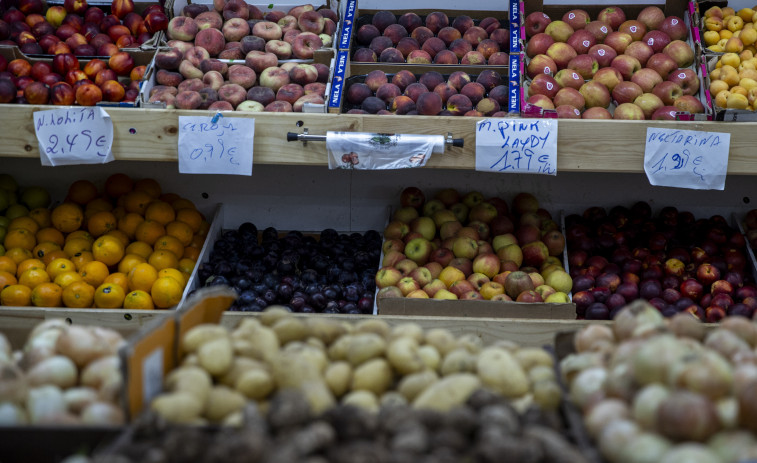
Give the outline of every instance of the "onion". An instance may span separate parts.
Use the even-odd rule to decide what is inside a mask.
[[[645,340],[637,339],[629,339],[619,344],[613,353],[610,359],[609,364],[611,368],[623,363],[629,362],[633,357],[638,349],[644,346]]]
[[[28,370],[32,368],[41,362],[56,355],[55,347],[46,345],[36,345],[25,350],[21,358],[18,363],[21,368]]]
[[[749,344],[731,331],[719,328],[717,328],[709,333],[706,338],[704,345],[718,352],[724,357],[732,360],[733,356],[743,351],[751,351]]]
[[[670,396],[670,392],[668,388],[658,383],[654,383],[643,387],[635,397],[633,401],[632,410],[633,417],[640,426],[648,430],[655,430],[657,423],[657,414],[659,406]]]
[[[24,409],[17,405],[9,402],[0,403],[0,427],[5,426],[16,426],[28,424],[28,419]]]
[[[603,366],[605,363],[602,355],[594,352],[585,352],[587,353],[575,354],[570,354],[561,361],[560,368],[562,378],[565,384],[571,384],[577,375],[583,370],[594,367]]]
[[[549,367],[541,365],[531,368],[528,372],[528,377],[531,384],[541,381],[556,381],[556,376],[554,368]]]
[[[612,421],[620,419],[626,419],[630,415],[628,407],[626,403],[618,399],[611,398],[602,400],[590,408],[585,416],[585,425],[590,436],[596,438],[605,427]]]
[[[44,321],[35,326],[27,339],[27,345],[43,333],[50,331],[57,334],[53,335],[57,338],[57,335],[71,327],[63,318],[52,318]],[[49,336],[51,334],[45,334]]]
[[[557,383],[553,380],[544,380],[532,384],[532,392],[534,402],[539,405],[542,410],[557,410],[560,404],[562,397],[562,391]]]
[[[675,441],[690,441],[703,442],[719,431],[722,427],[715,407],[713,403],[701,394],[681,390],[673,392],[659,407],[657,414],[657,430],[664,436]]]
[[[658,463],[664,454],[670,449],[672,444],[667,440],[657,434],[653,433],[642,432],[627,442],[623,448],[621,448],[618,463]]]
[[[49,385],[36,388],[30,390],[26,402],[26,408],[29,414],[30,422],[33,424],[52,421],[66,414],[66,404],[61,389],[55,386]]]
[[[82,372],[80,381],[81,385],[91,387],[98,390],[109,378],[120,378],[121,374],[120,369],[120,359],[114,355],[110,355],[93,361],[86,366]]]
[[[574,346],[577,352],[593,351],[597,347],[609,342],[611,344],[615,342],[615,337],[610,327],[606,325],[592,324],[585,327],[576,333],[574,339]]]
[[[21,369],[15,365],[8,363],[0,363],[0,402],[5,402],[22,403],[26,400],[28,388],[27,379]]]
[[[119,408],[112,404],[104,402],[94,402],[86,407],[81,413],[82,423],[96,425],[121,425],[125,422],[123,411]]]
[[[126,342],[120,333],[119,333],[114,330],[97,326],[90,327],[90,328],[95,336],[100,338],[104,340],[110,346],[110,350],[112,354],[117,354],[119,349],[126,344]]]
[[[678,337],[682,337],[691,338],[700,341],[705,338],[706,330],[704,324],[698,319],[688,312],[680,312],[669,319],[669,329]]]
[[[735,429],[738,425],[738,419],[739,413],[738,402],[735,397],[729,397],[717,401],[715,404],[716,410],[721,423],[724,429]]]
[[[637,436],[641,432],[637,424],[631,421],[621,419],[610,422],[601,432],[598,441],[598,446],[601,454],[610,461],[617,461],[621,458],[621,453],[626,444]]]
[[[9,342],[5,336],[0,332],[0,362],[10,362],[12,358],[12,350]]]
[[[744,427],[750,430],[754,433],[757,433],[757,400],[754,399],[757,397],[757,381],[751,381],[743,387],[743,389],[737,395],[739,411],[739,423]]]
[[[725,463],[724,461],[704,445],[692,443],[678,445],[667,451],[659,463]]]
[[[733,373],[731,365],[717,353],[709,349],[700,353],[688,355],[671,366],[668,375],[668,384],[672,387],[678,387],[702,394],[712,400],[731,395],[733,388]]]
[[[734,371],[734,394],[738,396],[740,393],[750,382],[757,381],[757,365],[749,363],[745,364],[737,364]]]
[[[117,376],[113,377],[107,379],[101,386],[98,392],[99,399],[107,402],[116,403],[119,399],[123,383],[121,374]]]
[[[607,377],[607,369],[600,367],[594,367],[585,370],[578,374],[573,382],[570,386],[570,400],[584,411],[588,406],[604,398],[604,384]]]
[[[723,328],[732,332],[746,342],[753,348],[757,342],[757,325],[747,318],[739,316],[729,316],[722,321],[719,328]]]
[[[27,377],[30,385],[34,387],[48,384],[57,386],[63,389],[76,385],[78,372],[76,366],[68,357],[57,355],[46,359],[36,364],[32,369],[28,371]]]
[[[88,387],[75,387],[64,391],[63,395],[67,410],[72,413],[78,415],[88,404],[98,401],[98,394],[96,390]]]
[[[606,382],[604,386],[605,392],[608,397],[614,397],[622,399],[628,402],[632,400],[637,388],[634,381],[634,375],[630,365],[626,363],[618,365],[609,370]]]
[[[680,360],[688,351],[673,335],[660,335],[652,338],[646,341],[635,353],[632,360],[632,366],[634,374],[634,378],[638,384],[643,385],[654,383],[664,383],[667,379],[669,367]]]
[[[624,340],[636,335],[640,335],[650,330],[664,327],[665,323],[663,316],[656,308],[645,301],[638,299],[627,306],[618,313],[615,318],[613,327],[616,340]]]
[[[67,330],[61,334],[56,343],[56,349],[58,353],[68,356],[79,368],[84,367],[90,362],[101,357],[113,354],[112,347],[108,339],[97,335],[91,330],[86,327],[76,326],[72,326]]]
[[[729,462],[744,461],[757,459],[757,440],[750,432],[742,430],[734,430],[732,431],[727,431],[716,434],[708,443],[709,448],[715,453],[724,461]]]

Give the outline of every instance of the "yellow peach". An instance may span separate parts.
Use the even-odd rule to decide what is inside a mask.
[[[718,44],[717,44],[707,47],[707,49],[713,52],[722,53],[723,51],[723,47]]]
[[[726,99],[726,108],[733,109],[746,109],[748,106],[748,100],[746,95],[738,94],[731,93]]]
[[[754,79],[748,78],[742,78],[739,82],[739,87],[743,87],[744,88],[748,91],[752,89],[757,87],[757,83]]]
[[[730,87],[727,83],[721,80],[713,80],[710,84],[710,91],[711,95],[717,95],[723,91],[727,91]]]
[[[730,31],[726,29],[722,29],[724,30],[719,31],[720,38],[723,39],[729,39],[729,38],[733,37],[734,34]]]
[[[757,81],[757,70],[751,69],[746,69],[744,70],[739,72],[739,75],[740,79],[751,79]]]
[[[749,101],[750,106],[754,107],[756,100],[757,102],[757,88],[749,90],[749,91],[747,95],[748,103]]]
[[[739,85],[735,85],[737,86],[733,86],[730,90],[731,94],[740,94],[746,96],[748,92],[747,89]]]
[[[721,18],[712,17],[705,20],[705,26],[706,30],[710,31],[714,31],[718,32],[724,29],[724,24]]]
[[[741,40],[737,37],[733,37],[728,39],[724,48],[727,53],[734,53],[738,54],[743,50],[744,46]]]
[[[722,8],[722,10],[724,19],[726,17],[735,15],[736,13],[735,9],[731,7],[726,7]]]
[[[705,11],[704,16],[705,18],[710,17],[718,17],[722,18],[723,14],[722,10],[720,7],[714,6],[709,8],[709,9]]]
[[[737,53],[731,52],[726,52],[721,58],[720,60],[723,66],[729,65],[735,68],[739,65],[741,61]]]
[[[753,16],[755,12],[753,9],[749,8],[742,8],[742,9],[738,11],[738,16],[745,22],[749,22]]]
[[[744,50],[738,54],[742,64],[745,61],[751,60],[754,56],[752,52],[748,50]]]
[[[741,31],[741,33],[739,37],[742,43],[746,46],[753,45],[757,40],[757,31],[753,28],[748,28],[750,29],[745,29]]]
[[[726,24],[726,28],[732,32],[735,32],[743,28],[744,23],[743,19],[737,16],[734,16],[729,19],[728,20]]]
[[[739,80],[740,80],[738,72],[732,66],[724,65],[721,69],[720,79],[726,83],[731,87],[738,85]]]
[[[720,68],[712,70],[709,74],[711,80],[720,80],[721,70]]]
[[[708,46],[716,44],[720,40],[720,36],[718,32],[714,31],[706,31],[703,35],[704,40],[706,45]]]

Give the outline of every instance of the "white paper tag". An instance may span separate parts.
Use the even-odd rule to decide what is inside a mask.
[[[644,168],[651,185],[706,190],[724,190],[727,171],[730,141],[730,134],[711,132],[655,128],[649,127],[647,131],[644,162]]]
[[[143,406],[148,406],[152,399],[162,392],[163,386],[163,347],[159,347],[145,357],[142,364],[142,388]]]
[[[253,160],[254,118],[229,118],[210,116],[179,116],[178,152],[180,173],[205,174],[251,175]]]
[[[327,145],[329,169],[338,169],[377,170],[424,167],[434,152],[444,153],[445,140],[443,136],[396,134],[334,132],[328,131],[327,136]]]
[[[557,175],[557,147],[558,121],[554,119],[488,119],[477,122],[476,127],[476,155],[475,167],[477,171],[494,172],[542,174],[544,175]]]
[[[115,160],[112,153],[113,133],[113,125],[110,117],[102,107],[88,107],[82,108],[68,107],[64,108],[41,111],[35,111],[33,115],[34,125],[39,147],[41,164],[45,166],[55,166],[85,164],[102,164]]]

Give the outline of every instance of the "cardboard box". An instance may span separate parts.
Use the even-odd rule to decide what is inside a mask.
[[[716,95],[712,95],[709,90],[711,82],[710,72],[715,69],[720,56],[708,54],[704,56],[705,61],[702,66],[705,77],[703,80],[706,90],[706,94],[714,114],[714,120],[720,121],[743,122],[752,122],[757,121],[757,111],[742,109],[731,109],[718,106],[716,102]]]
[[[496,318],[572,320],[576,319],[576,309],[574,303],[526,303],[512,302],[448,300],[439,300],[404,298],[383,298],[378,301],[378,315],[407,316],[426,316],[472,318]]]

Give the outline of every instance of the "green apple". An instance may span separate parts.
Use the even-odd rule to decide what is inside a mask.
[[[456,295],[448,290],[444,289],[441,289],[435,293],[432,299],[451,300],[457,300],[458,298]]]
[[[436,225],[431,217],[423,216],[415,219],[410,222],[410,231],[419,233],[421,236],[427,240],[433,240],[436,235]]]
[[[567,294],[563,292],[557,292],[550,295],[546,298],[544,302],[549,303],[566,303],[570,302],[569,298]]]
[[[477,254],[478,246],[477,241],[468,237],[464,236],[460,236],[454,239],[452,251],[456,257],[463,257],[471,260],[475,258]]]
[[[423,207],[422,212],[423,216],[429,217],[433,216],[435,212],[445,209],[444,203],[437,199],[433,199],[426,202]]]
[[[557,270],[550,273],[547,277],[545,283],[548,285],[553,287],[556,291],[566,293],[570,292],[572,288],[572,279],[568,273],[563,270]]]
[[[467,221],[468,216],[469,212],[469,208],[465,204],[460,202],[461,203],[456,203],[451,206],[450,209],[452,211],[459,222],[464,223]]]
[[[30,210],[47,207],[50,203],[50,194],[43,188],[35,186],[25,188],[21,196],[21,202],[27,206]]]
[[[29,214],[29,209],[25,206],[21,204],[12,204],[6,211],[5,215],[8,219],[12,220],[16,218],[25,216]]]
[[[422,266],[428,262],[433,250],[433,247],[430,241],[425,238],[414,238],[408,242],[405,246],[404,252],[407,258]]]

